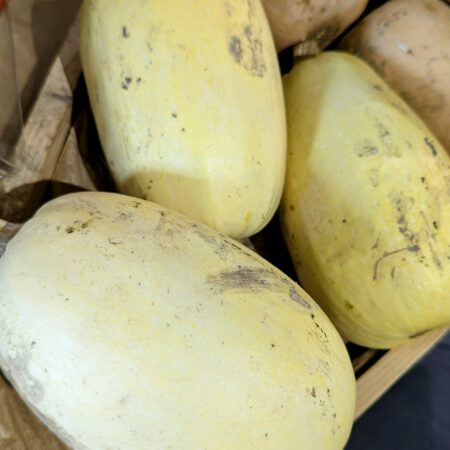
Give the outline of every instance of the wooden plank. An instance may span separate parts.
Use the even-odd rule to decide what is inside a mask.
[[[75,131],[72,127],[70,131],[51,179],[58,182],[67,184],[89,190],[97,190],[89,175],[80,155]]]
[[[72,92],[69,85],[61,62],[59,57],[55,62],[44,85],[40,95],[24,128],[26,151],[22,154],[18,154],[14,173],[15,177],[10,180],[11,186],[16,186],[24,182],[32,182],[50,178],[70,129],[70,119],[72,107]]]
[[[356,420],[366,411],[404,374],[429,351],[439,342],[450,329],[446,327],[431,331],[423,335],[416,338],[409,343],[393,349],[388,352],[373,366],[364,373],[357,381],[357,393]]]
[[[1,180],[0,189],[0,217],[14,221],[21,221],[25,219],[19,214],[24,211],[32,211],[40,204],[39,190],[34,184],[51,177],[70,129],[70,123],[72,107],[72,91],[66,78],[62,64],[58,57],[49,73],[40,95],[31,113],[25,126],[22,140],[18,144],[16,150],[10,160],[12,168],[9,174]]]

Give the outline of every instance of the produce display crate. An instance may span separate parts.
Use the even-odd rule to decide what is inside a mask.
[[[18,222],[26,220],[37,206],[48,199],[70,191],[83,190],[94,190],[98,188],[97,179],[101,180],[101,188],[113,186],[106,168],[102,167],[101,154],[95,162],[86,161],[86,149],[98,146],[89,109],[79,62],[77,35],[75,27],[61,53],[53,64],[25,126],[24,135],[27,157],[32,159],[33,172],[18,167],[11,190],[27,188],[28,202],[23,217],[18,217]],[[447,333],[448,327],[425,333],[413,339],[407,344],[388,351],[367,349],[347,343],[357,381],[357,399],[355,420],[362,416],[392,385],[434,346]],[[26,442],[33,442],[33,450],[57,450],[67,448],[44,427],[0,374],[0,417],[10,417],[10,423],[0,423],[0,440],[10,432],[20,433],[21,443],[15,443],[14,450],[30,449]],[[16,227],[0,219],[0,236],[14,233]],[[8,442],[2,444],[9,449]],[[90,142],[94,134],[94,143]]]

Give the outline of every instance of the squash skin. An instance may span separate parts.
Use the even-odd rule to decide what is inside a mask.
[[[124,450],[201,449],[342,449],[347,439],[354,419],[355,381],[349,357],[338,333],[323,312],[300,287],[252,251],[198,223],[151,203],[118,194],[91,192],[65,195],[45,205],[13,238],[0,262],[0,364],[22,397],[61,438],[74,449],[105,450],[111,448]]]
[[[149,2],[137,0],[85,0],[81,14],[81,57],[91,103],[101,142],[118,189],[123,193],[147,199],[184,213],[233,238],[241,239],[256,233],[269,222],[279,205],[284,181],[286,150],[286,127],[281,75],[269,26],[259,0],[223,0],[212,2],[180,2],[176,0],[160,0]]]
[[[343,336],[360,345],[376,348],[394,347],[427,330],[450,324],[450,158],[420,119],[379,77],[366,63],[351,55],[337,52],[329,52],[299,63],[285,78],[285,90],[288,118],[288,167],[281,211],[283,232],[302,285],[323,308]]]
[[[391,87],[407,102],[424,121],[446,149],[450,153],[450,135],[449,131],[450,115],[450,36],[450,6],[439,0],[391,0],[370,14],[345,37],[340,46],[343,49],[357,55],[370,64]]]
[[[361,15],[369,0],[314,0],[310,1],[286,0],[262,0],[273,33],[276,46],[279,51],[296,44],[302,44],[305,49],[305,53],[309,53],[308,49],[315,54],[326,47],[353,22]]]

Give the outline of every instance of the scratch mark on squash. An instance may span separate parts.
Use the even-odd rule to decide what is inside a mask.
[[[442,270],[442,264],[438,257],[435,250],[433,246],[433,242],[435,239],[430,226],[423,211],[420,211],[420,214],[425,224],[425,229],[427,236],[427,243],[431,253],[433,262],[437,269]]]
[[[411,247],[404,247],[399,249],[388,252],[384,252],[383,255],[378,258],[375,263],[373,269],[373,273],[372,280],[375,281],[377,280],[379,272],[379,267],[382,261],[386,258],[394,255],[404,251],[408,251]]]

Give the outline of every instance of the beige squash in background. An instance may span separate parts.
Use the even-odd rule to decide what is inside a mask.
[[[255,450],[342,450],[353,423],[355,400],[355,378],[345,346],[329,319],[299,286],[252,251],[198,223],[152,203],[119,194],[90,192],[65,196],[46,204],[14,237],[0,261],[0,366],[19,392],[56,434],[76,450],[165,450],[169,448],[180,450]]]
[[[343,336],[360,345],[377,348],[392,347],[430,329],[450,324],[450,157],[423,123],[366,63],[349,54],[335,52],[325,53],[301,62],[284,78],[288,119],[288,164],[281,216],[285,238],[303,286],[324,309]]]
[[[341,43],[341,47],[359,56],[369,63],[396,92],[401,95],[404,99],[426,123],[450,153],[450,6],[439,0],[390,0],[367,16]]]
[[[296,44],[301,44],[303,54],[314,54],[325,48],[362,14],[369,0],[266,0],[262,0],[274,37],[276,45],[279,51]]]
[[[187,214],[234,238],[242,238],[256,233],[270,220],[278,206],[284,181],[286,144],[285,114],[280,72],[269,26],[259,0],[182,1],[172,0],[143,1],[139,0],[85,0],[81,16],[81,55],[91,103],[102,144],[111,170],[121,192],[154,201]]]

